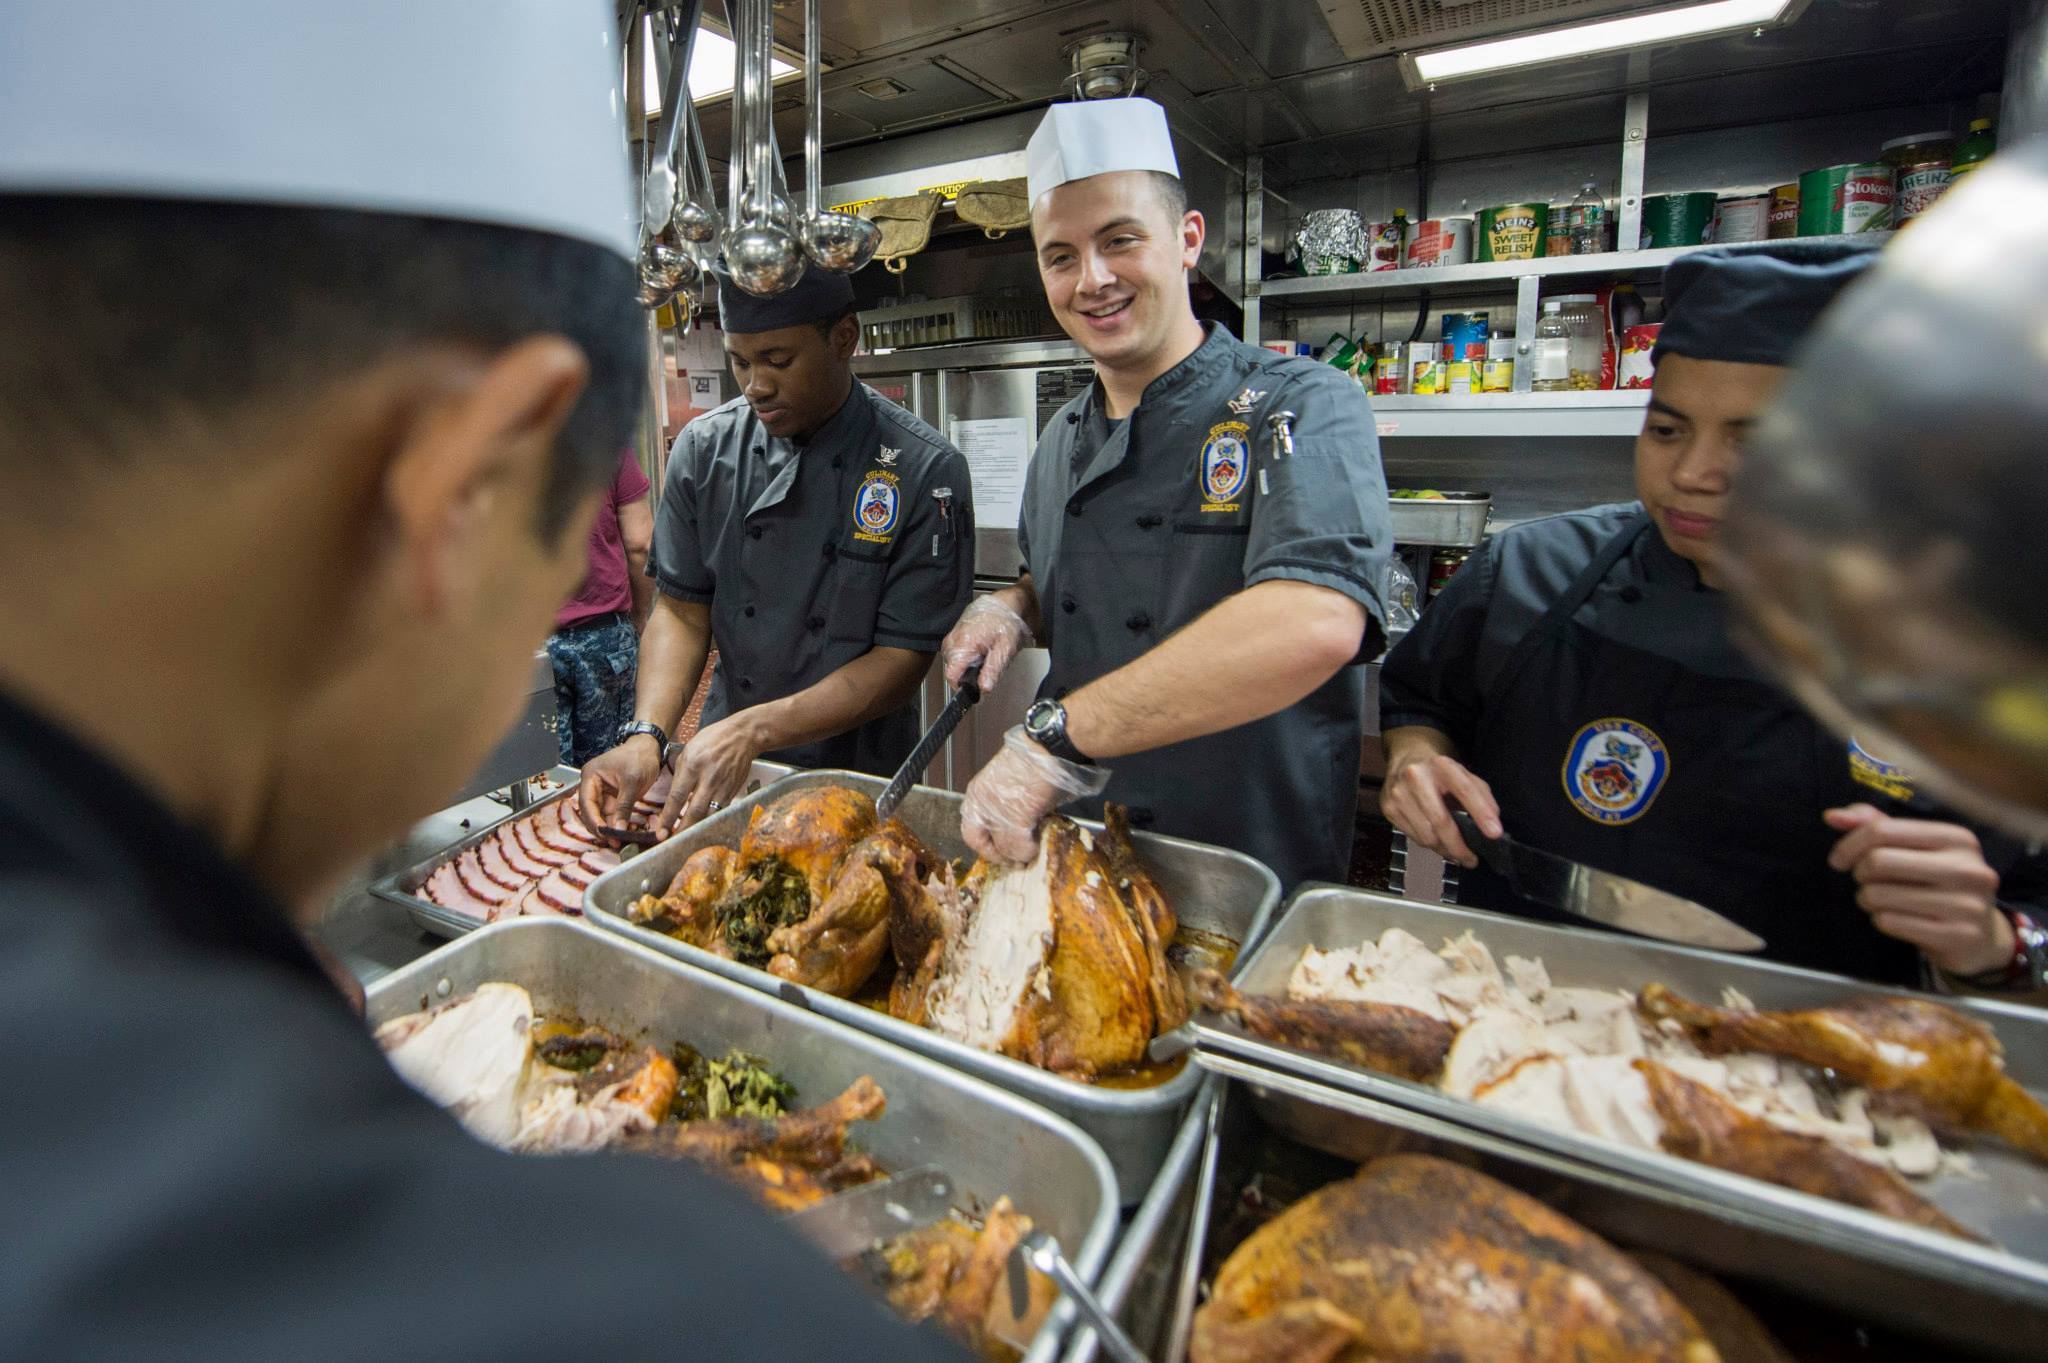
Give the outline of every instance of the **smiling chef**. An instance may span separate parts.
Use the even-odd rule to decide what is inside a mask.
[[[1754,666],[1729,635],[1717,536],[1748,436],[1783,381],[1797,344],[1823,309],[1876,259],[1870,247],[1793,242],[1760,249],[1715,249],[1687,256],[1668,267],[1653,389],[1634,455],[1638,501],[1524,523],[1496,535],[1464,565],[1385,662],[1381,712],[1388,766],[1382,810],[1410,838],[1462,864],[1460,903],[1534,915],[1547,914],[1477,863],[1449,816],[1461,805],[1482,829],[1703,902],[1764,938],[1771,958],[1888,983],[1933,983],[1928,968],[1979,988],[2029,987],[2036,972],[2025,958],[2048,886],[2048,867],[2014,843],[1956,822],[1919,793],[1912,775],[1869,745],[1837,738]]]
[[[1096,382],[1055,416],[1042,433],[1027,476],[1019,536],[1026,564],[1018,582],[971,605],[945,644],[949,680],[977,674],[984,689],[1034,636],[1050,650],[1051,668],[1034,705],[965,792],[962,831],[977,851],[1003,860],[1029,860],[1039,820],[1061,804],[1097,816],[1104,798],[1128,805],[1133,825],[1241,850],[1273,867],[1284,883],[1345,877],[1353,837],[1365,668],[1379,647],[1389,514],[1372,411],[1359,384],[1329,366],[1264,350],[1194,318],[1187,281],[1205,243],[1205,218],[1189,208],[1163,109],[1137,98],[1054,105],[1027,148],[1033,243],[1045,294],[1064,331],[1095,360]]]
[[[645,313],[637,308],[615,11],[609,0],[502,0],[487,13],[459,0],[357,0],[335,6],[9,0],[0,10],[0,613],[0,1028],[16,1042],[0,1136],[0,1358],[950,1360],[963,1352],[908,1326],[731,1186],[669,1161],[516,1157],[485,1146],[400,1078],[306,944],[295,907],[323,903],[349,869],[447,798],[511,723],[551,616],[585,571],[587,530],[646,394]]]

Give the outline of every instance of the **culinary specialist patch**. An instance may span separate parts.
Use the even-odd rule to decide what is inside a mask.
[[[1233,421],[1212,426],[1202,447],[1199,471],[1203,499],[1202,512],[1232,513],[1241,509],[1238,500],[1246,485],[1250,470],[1249,428],[1245,423]]]
[[[857,492],[853,509],[856,540],[876,544],[887,544],[893,539],[900,513],[899,475],[878,469],[866,475]]]
[[[1644,814],[1670,773],[1670,757],[1662,741],[1649,728],[1625,718],[1606,718],[1581,727],[1569,747],[1562,771],[1564,789],[1572,804],[1587,817],[1602,824],[1625,825]]]
[[[1876,756],[1852,737],[1848,744],[1848,760],[1851,778],[1856,782],[1897,802],[1910,801],[1917,794],[1912,778],[1900,767]]]

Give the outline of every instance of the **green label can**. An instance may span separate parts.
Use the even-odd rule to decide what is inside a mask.
[[[1810,171],[1799,177],[1799,236],[1827,235],[1882,230],[1891,227],[1896,177],[1893,167],[1880,163],[1862,163],[1828,167]]]
[[[1706,240],[1716,211],[1717,196],[1711,191],[1648,196],[1643,202],[1641,246],[1645,249],[1700,245]]]
[[[1475,254],[1478,261],[1511,261],[1536,259],[1543,254],[1549,213],[1547,202],[1504,205],[1484,210],[1478,216],[1478,237]]]

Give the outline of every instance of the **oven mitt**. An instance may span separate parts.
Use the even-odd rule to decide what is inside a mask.
[[[907,258],[924,249],[929,243],[933,221],[940,205],[939,195],[929,192],[921,192],[913,195],[879,200],[860,209],[860,214],[876,223],[881,228],[881,242],[875,257],[892,273],[901,274],[907,267]]]
[[[971,182],[957,194],[955,211],[962,221],[981,227],[988,238],[999,239],[1012,230],[1029,227],[1030,215],[1026,178],[1020,177],[1004,180]]]

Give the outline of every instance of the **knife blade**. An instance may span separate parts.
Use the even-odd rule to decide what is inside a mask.
[[[1574,916],[1652,938],[1724,951],[1753,953],[1766,945],[1762,938],[1709,908],[1671,893],[1528,846],[1505,836],[1496,840],[1483,835],[1469,813],[1455,808],[1451,813],[1465,841],[1486,866],[1507,881],[1517,893],[1533,901]]]
[[[785,1217],[784,1222],[835,1260],[842,1260],[866,1250],[878,1242],[938,1222],[953,1212],[953,1180],[938,1166],[924,1166],[833,1195]]]
[[[958,725],[965,712],[980,699],[980,690],[974,682],[964,680],[949,699],[930,729],[923,735],[876,802],[877,821],[889,819]]]

